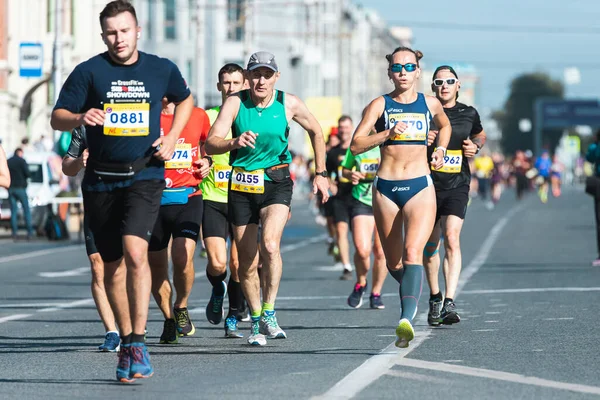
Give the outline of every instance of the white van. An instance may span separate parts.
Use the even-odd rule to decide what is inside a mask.
[[[31,175],[28,184],[27,191],[32,217],[32,223],[35,231],[42,232],[44,227],[46,207],[56,196],[61,190],[59,183],[61,172],[60,156],[53,152],[30,152],[24,153],[24,157],[28,164]],[[10,230],[10,219],[11,215],[10,206],[8,199],[8,193],[6,189],[0,188],[0,225]],[[25,225],[20,204],[19,202],[19,211],[18,224],[20,228],[25,228]]]

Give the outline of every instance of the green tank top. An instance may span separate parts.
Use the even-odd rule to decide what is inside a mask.
[[[235,139],[244,132],[251,131],[258,134],[254,149],[250,147],[236,149],[230,153],[230,164],[235,167],[240,167],[248,171],[253,171],[291,162],[291,155],[288,148],[289,127],[286,116],[284,102],[284,91],[274,90],[275,101],[269,106],[263,109],[256,107],[251,98],[249,89],[239,93],[241,102],[238,114],[232,126],[232,134]],[[265,180],[270,180],[265,174]]]
[[[204,200],[214,201],[221,203],[227,203],[228,199],[228,183],[229,177],[226,172],[230,170],[229,161],[230,156],[228,152],[223,154],[212,155],[213,162],[213,166],[210,171],[208,176],[203,179],[199,186]],[[216,119],[220,110],[220,107],[216,107],[205,111],[209,117],[210,125],[212,126]],[[216,174],[220,176],[218,188],[215,180],[215,176]],[[231,139],[232,134],[231,129],[225,139]]]
[[[377,173],[381,157],[380,152],[380,148],[376,147],[364,153],[354,156],[348,148],[345,157],[341,164],[342,167],[347,169],[360,171],[365,175],[365,179],[360,181],[359,184],[353,186],[352,191],[352,196],[364,204],[372,207],[372,183]]]

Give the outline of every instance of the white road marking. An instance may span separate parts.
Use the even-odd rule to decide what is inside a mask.
[[[47,249],[30,252],[24,254],[20,254],[8,256],[0,257],[0,264],[7,263],[14,261],[22,260],[31,258],[44,256],[59,253],[71,251],[77,249],[81,249],[84,245],[69,245],[69,246]]]
[[[553,381],[540,378],[505,372],[478,368],[469,367],[458,365],[404,358],[398,362],[398,365],[408,367],[436,371],[476,377],[485,378],[509,382],[569,391],[600,395],[600,387],[556,381]]]
[[[344,269],[342,265],[335,265],[331,266],[318,266],[313,268],[313,270],[319,271],[330,272],[343,271],[343,269]]]
[[[386,371],[386,375],[407,379],[425,382],[434,383],[435,385],[446,384],[450,384],[453,382],[448,379],[441,379],[437,377],[427,376],[429,375],[420,374],[398,370],[391,370],[387,372]]]
[[[490,321],[485,321],[485,323],[497,323],[500,321],[494,320],[488,320]]]
[[[574,320],[574,318],[572,317],[561,317],[559,318],[545,318],[542,320],[547,321],[553,321],[570,320]]]
[[[0,323],[4,323],[5,322],[18,320],[27,318],[32,316],[32,314],[13,314],[15,315],[11,315],[4,317],[0,318]]]
[[[474,332],[491,332],[498,331],[498,329],[480,329],[476,330],[471,330]]]
[[[91,297],[87,299],[83,299],[71,302],[65,303],[52,307],[45,308],[37,310],[37,312],[44,313],[50,312],[54,312],[77,307],[87,305],[94,305],[94,301]]]
[[[466,290],[460,293],[464,295],[469,294],[512,294],[525,293],[548,292],[585,292],[600,291],[600,287],[551,287],[549,288],[533,288],[511,289],[504,289],[482,290]],[[546,304],[549,302],[542,302]]]
[[[66,277],[79,276],[91,274],[90,266],[86,267],[83,267],[70,270],[54,272],[40,272],[38,275],[45,278],[55,278]]]
[[[422,344],[431,334],[432,330],[428,329],[423,331],[417,331],[408,349],[398,349],[393,342],[378,354],[368,359],[356,369],[339,381],[325,393],[319,396],[313,397],[313,399],[351,399],[372,383],[387,372],[407,355]],[[522,204],[513,208],[497,222],[473,259],[461,274],[456,293],[460,293],[462,289],[473,275],[480,269],[487,259],[500,234],[508,222],[524,205]],[[415,324],[426,317],[427,310],[415,318]]]

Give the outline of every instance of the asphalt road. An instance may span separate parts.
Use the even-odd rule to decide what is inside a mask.
[[[518,204],[509,191],[495,210],[489,211],[476,198],[470,207],[462,236],[464,269],[456,302],[464,320],[453,327],[429,328],[425,321],[428,291],[425,287],[416,324],[417,337],[405,351],[392,346],[399,313],[396,283],[389,277],[384,287],[385,310],[352,309],[345,305],[353,284],[339,280],[331,258],[327,256],[322,227],[316,225],[307,205],[297,202],[283,241],[284,273],[276,307],[280,324],[288,334],[288,340],[270,340],[265,348],[251,348],[244,340],[224,339],[222,327],[208,324],[203,311],[211,290],[204,275],[205,260],[196,257],[197,278],[190,306],[197,331],[196,336],[181,339],[179,345],[158,345],[163,319],[153,304],[148,324],[148,341],[156,374],[150,379],[123,386],[115,381],[116,355],[96,352],[104,333],[90,296],[88,263],[83,247],[74,243],[21,242],[0,239],[0,398],[115,398],[129,396],[146,399],[181,398],[341,398],[382,399],[442,397],[446,399],[504,398],[509,399],[583,399],[600,397],[598,322],[596,307],[600,298],[600,270],[589,265],[595,254],[595,236],[592,202],[581,190],[566,189],[561,197],[543,205],[533,194]]]

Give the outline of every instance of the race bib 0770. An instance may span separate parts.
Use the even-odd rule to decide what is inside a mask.
[[[103,134],[109,136],[149,136],[150,103],[106,103],[104,106],[105,116]]]
[[[231,190],[242,192],[257,194],[261,194],[264,193],[264,170],[262,169],[251,171],[247,171],[242,168],[237,167],[233,169],[231,179]]]
[[[403,133],[395,135],[391,140],[396,141],[425,141],[427,138],[427,122],[424,114],[418,113],[394,113],[389,115],[389,126],[391,130],[397,122],[402,122],[408,125],[408,127]]]

